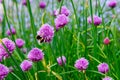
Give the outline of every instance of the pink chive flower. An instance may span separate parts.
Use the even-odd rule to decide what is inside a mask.
[[[117,1],[115,0],[109,0],[107,3],[107,5],[111,8],[112,8],[116,7],[117,3]]]
[[[26,6],[27,4],[27,0],[22,0],[22,5]],[[31,2],[32,0],[29,1]]]
[[[2,41],[10,53],[12,53],[15,49],[15,43],[13,41],[8,39],[9,38],[3,38]]]
[[[27,60],[24,60],[21,64],[20,66],[23,71],[27,71],[31,69],[32,67],[32,62]]]
[[[2,59],[6,54],[7,56],[7,52],[2,44],[0,42],[0,57],[2,61]]]
[[[102,22],[102,18],[99,17],[95,15],[93,15],[93,22],[95,26],[97,26],[101,24]],[[91,16],[87,18],[88,23],[91,24],[92,24],[92,21]]]
[[[58,10],[54,10],[53,13],[54,16],[56,16],[60,13],[59,12]]]
[[[57,10],[54,10],[53,15],[56,16],[60,15],[61,14],[65,14],[63,15],[69,16],[70,15],[70,11],[66,6],[62,6],[61,8],[61,12],[58,8]],[[60,12],[60,13],[59,15],[59,10]]]
[[[44,42],[51,42],[53,37],[54,37],[54,28],[48,24],[43,24],[45,25],[42,25],[37,33],[37,35],[38,35],[44,39]]]
[[[19,38],[20,39],[16,39],[16,41],[15,41],[17,46],[19,47],[17,48],[22,48],[25,43],[24,40]]]
[[[28,59],[34,62],[40,61],[44,58],[44,54],[43,54],[42,50],[41,50],[37,48],[33,48],[29,53],[27,57],[28,57]]]
[[[0,65],[0,80],[5,78],[8,74],[9,72],[9,70],[5,65],[1,64]]]
[[[110,42],[110,40],[107,36],[104,40],[104,44],[108,45]]]
[[[55,20],[55,22],[56,30],[57,30],[63,27],[68,24],[69,20],[68,17],[63,14],[60,14],[60,16],[59,14]]]
[[[65,14],[63,15],[69,16],[70,12],[68,8],[66,6],[62,6],[60,14]]]
[[[61,67],[63,64],[66,64],[66,57],[64,56],[60,57],[58,57],[57,60],[58,63]]]
[[[11,40],[10,40],[7,38],[3,38],[2,41],[5,46],[9,52],[10,53],[12,53],[15,49],[15,43]],[[0,55],[3,57],[8,56],[8,53],[2,44],[1,42],[0,45]]]
[[[75,69],[76,68],[81,71],[82,71],[87,69],[89,64],[88,60],[84,58],[81,58],[76,61],[74,67],[75,65]]]
[[[103,73],[107,73],[109,71],[109,67],[108,64],[103,62],[104,63],[99,64],[97,67],[99,72]]]
[[[0,3],[2,3],[2,0],[0,0]]]
[[[26,5],[25,6],[27,5],[27,1],[26,0],[22,0],[22,5]]]
[[[14,27],[9,28],[12,30],[11,31],[10,33],[10,30],[8,29],[6,32],[6,33],[9,37],[11,34],[12,31],[13,36],[14,35],[16,34],[16,31]]]
[[[103,80],[114,80],[110,77],[108,76],[102,79]]]
[[[39,8],[44,9],[46,6],[46,2],[42,1],[39,3]]]

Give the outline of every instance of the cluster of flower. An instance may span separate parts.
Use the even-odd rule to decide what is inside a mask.
[[[3,58],[5,59],[9,57],[11,54],[12,56],[12,54],[15,49],[17,45],[18,48],[22,48],[24,46],[25,42],[25,41],[19,38],[20,39],[16,39],[15,43],[11,40],[7,38],[3,38],[1,43],[0,44],[0,60],[1,62]],[[40,61],[44,59],[44,54],[41,49],[36,48],[32,48],[34,49],[30,50],[27,56],[28,60],[24,60],[20,65],[20,66],[23,71],[27,71],[31,69],[32,67],[32,62],[36,62]],[[62,6],[61,9],[58,9],[54,11],[54,16],[56,16],[55,23],[56,30],[58,30],[68,24],[69,21],[68,16],[70,15],[70,11],[68,10],[66,6]],[[53,37],[54,37],[54,28],[48,24],[47,23],[42,25],[37,33],[37,35],[38,35],[44,39],[44,42],[51,42]],[[88,60],[83,57],[77,60],[76,61],[74,66],[80,71],[84,71],[88,68],[89,62]],[[102,22],[102,18],[99,17],[95,15],[94,14],[92,19],[91,15],[89,18],[88,16],[88,23],[90,24],[94,23],[93,24],[96,26],[100,25]],[[10,71],[10,69],[4,65],[2,64],[0,64],[0,80],[7,76],[7,75]],[[105,74],[109,71],[109,67],[108,64],[103,62],[104,63],[99,64],[97,67],[99,72],[100,72],[104,74]],[[60,66],[63,66],[63,64],[66,64],[66,57],[64,56],[62,56],[57,58],[57,61]],[[7,32],[6,32],[8,36],[15,35],[16,33],[16,31],[14,27],[11,27],[9,31],[8,29]],[[108,3],[109,8],[110,7],[113,8],[115,7],[117,2],[114,0],[113,0]],[[43,9],[46,7],[46,3],[42,1],[41,1],[39,5],[40,8]],[[109,38],[105,38],[103,42],[104,42],[104,44],[108,45],[110,42]],[[112,80],[112,78],[107,76],[108,77],[103,78],[103,80]],[[27,4],[26,0],[22,0],[22,4],[24,5],[28,5]],[[1,18],[0,21],[2,21]]]

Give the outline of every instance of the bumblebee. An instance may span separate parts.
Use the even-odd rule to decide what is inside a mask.
[[[38,41],[38,42],[42,43],[45,42],[44,38],[39,35],[37,35],[36,38]]]

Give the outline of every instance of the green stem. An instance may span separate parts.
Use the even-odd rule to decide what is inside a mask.
[[[77,41],[77,53],[78,59],[80,57],[79,52],[79,44],[80,38],[79,40],[80,36],[80,32],[78,32]]]
[[[59,14],[61,11],[61,10],[64,0],[62,0],[60,6]]]
[[[19,12],[18,7],[17,0],[15,0],[16,8],[17,12],[17,16],[19,24],[20,35],[21,34],[22,35],[21,22],[20,23]]]
[[[83,56],[86,56],[87,52],[87,25],[88,27],[87,20],[87,13],[88,9],[86,5],[85,12],[85,55]],[[87,3],[86,4],[87,6]]]
[[[9,23],[6,10],[5,1],[3,0],[3,5],[5,17],[6,20],[11,34],[12,38],[12,39],[15,43],[15,39],[13,35],[12,34],[11,28],[10,27],[10,23]],[[17,67],[21,72],[24,78],[26,79],[26,78],[23,72],[19,66],[16,61],[13,57],[14,56],[10,55],[9,51],[6,49],[6,50],[15,64]],[[3,44],[5,48],[6,48],[5,45]]]
[[[52,54],[55,61],[56,59],[56,55],[55,55],[53,50],[52,45],[53,44],[49,43],[50,51],[52,53],[51,56]]]
[[[2,35],[1,35],[3,39],[5,35],[5,18],[3,18],[2,27]]]
[[[3,0],[3,5],[5,16],[6,22],[7,20],[8,27],[10,31],[12,38],[13,42],[14,40],[15,46],[16,44],[15,39],[12,33],[12,32],[9,21],[7,15],[5,3],[5,1]],[[21,57],[22,59],[24,55],[19,54]],[[19,48],[16,48],[18,52],[21,52],[17,49]]]
[[[92,0],[90,0],[90,12],[92,20],[92,31],[93,29],[92,33],[94,44],[94,55],[95,55],[97,51],[96,52],[97,48],[96,50],[97,46],[97,27],[95,25],[94,27],[93,16],[92,4]]]
[[[31,8],[30,2],[31,1],[27,0],[27,5],[30,17],[31,26],[32,28],[31,29],[33,33],[34,38],[36,38],[36,32],[35,34],[36,30],[36,29],[33,16]],[[37,45],[36,39],[34,39],[34,43],[36,43]]]
[[[9,23],[6,10],[5,1],[3,0],[3,7],[5,16],[6,22],[7,20],[8,27],[10,31],[12,38],[13,41],[15,41],[13,34],[12,36],[12,31],[10,27],[10,23]]]
[[[76,22],[78,29],[79,27],[78,17],[76,11],[73,1],[74,0],[70,0],[74,11]]]
[[[21,80],[21,78],[20,78],[15,74],[12,72],[11,74],[17,78],[15,79]]]

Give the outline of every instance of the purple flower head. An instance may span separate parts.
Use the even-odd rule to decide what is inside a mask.
[[[43,54],[42,50],[41,50],[37,48],[33,48],[29,53],[27,57],[28,57],[28,59],[34,62],[36,62],[42,60],[44,58],[44,54]]]
[[[107,3],[110,8],[112,8],[116,7],[117,3],[117,1],[115,0],[109,0],[108,3]]]
[[[2,3],[2,0],[0,0],[0,3]]]
[[[16,39],[16,41],[15,41],[17,46],[19,47],[17,48],[22,48],[25,43],[23,39]]]
[[[5,65],[1,64],[0,65],[0,78],[3,78],[7,76],[9,72],[9,70]]]
[[[4,77],[2,76],[0,76],[0,80],[4,80]]]
[[[68,24],[69,20],[68,21],[68,17],[63,14],[60,14],[60,16],[59,14],[55,20],[55,22],[56,30],[57,30],[63,27],[67,24]]]
[[[99,17],[95,15],[93,15],[93,22],[95,26],[97,26],[101,24],[102,22],[102,18]],[[87,18],[88,23],[91,24],[92,24],[92,21],[91,16]]]
[[[74,66],[79,70],[82,71],[87,69],[89,64],[88,60],[84,58],[81,58],[76,61]]]
[[[68,10],[66,6],[62,6],[60,14],[65,14],[63,15],[69,16],[70,13],[69,8]]]
[[[13,41],[8,39],[9,38],[3,38],[2,41],[10,53],[12,53],[15,49],[15,43]]]
[[[39,3],[39,7],[42,9],[44,9],[46,6],[46,2],[42,1]]]
[[[3,38],[2,41],[3,43],[6,47],[11,54],[15,49],[15,43],[11,40],[10,40],[7,38]],[[8,56],[8,54],[6,50],[2,44],[1,42],[0,44],[0,55],[3,57]]]
[[[103,73],[107,73],[109,71],[109,67],[108,64],[103,62],[104,63],[99,64],[97,67],[99,72]]]
[[[9,37],[11,34],[12,31],[13,36],[14,35],[16,34],[16,31],[14,27],[9,28],[12,30],[11,31],[10,33],[10,30],[8,29],[6,32],[6,33]]]
[[[26,5],[25,6],[27,5],[27,1],[26,0],[22,0],[22,5]]]
[[[54,17],[55,16],[59,15],[59,10],[54,10],[53,13]]]
[[[66,6],[62,6],[61,8],[61,12],[58,8],[56,11],[55,9],[53,13],[54,15],[55,16],[60,15],[61,14],[65,14],[63,15],[69,16],[70,12],[70,11]],[[59,14],[59,10],[60,12],[60,14]]]
[[[21,64],[20,66],[23,71],[27,71],[31,69],[32,67],[32,62],[27,60],[24,60]]]
[[[102,79],[103,80],[114,80],[110,77],[108,76]]]
[[[57,60],[58,63],[61,67],[63,64],[66,64],[66,57],[64,56],[60,57],[58,57]]]
[[[22,0],[22,5],[26,6],[27,4],[27,0]],[[29,1],[31,2],[32,0]]]
[[[43,24],[45,25],[42,25],[37,33],[37,35],[38,35],[43,38],[45,42],[51,42],[54,35],[54,28],[48,24]]]
[[[104,44],[108,45],[110,42],[110,40],[107,36],[104,40]]]
[[[0,42],[0,56],[2,61],[2,59],[6,54],[7,56],[7,52],[2,44]]]

